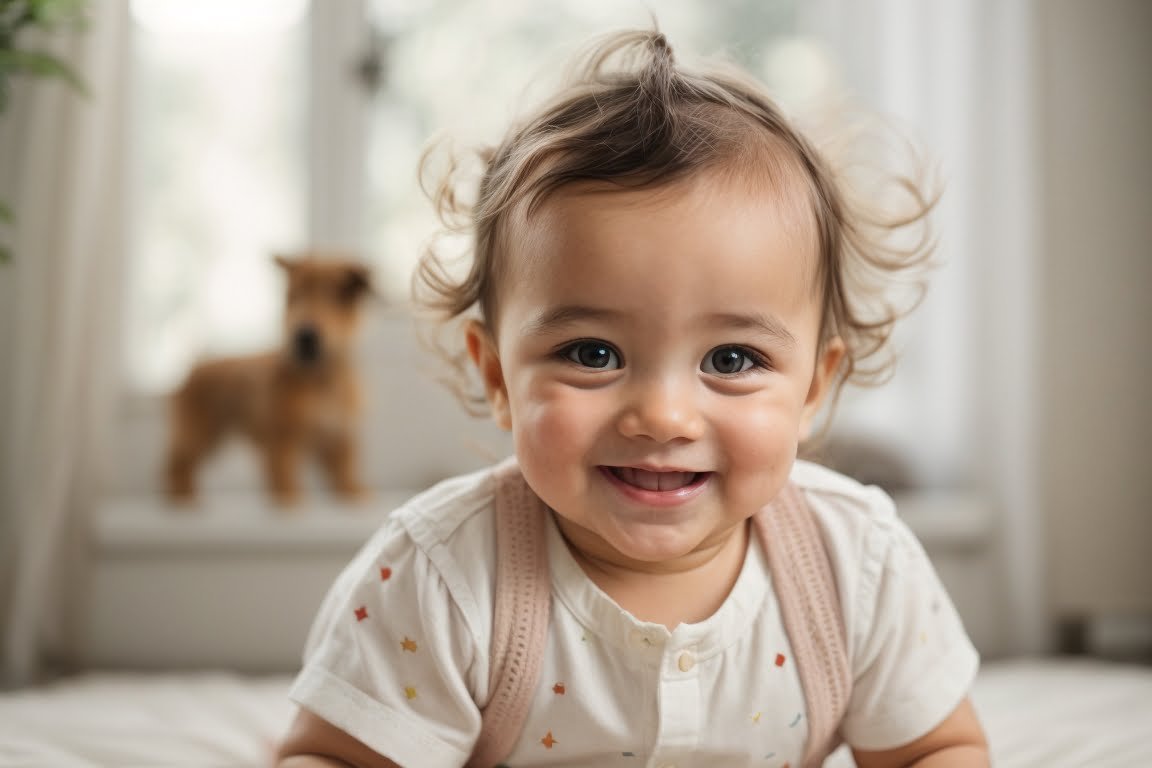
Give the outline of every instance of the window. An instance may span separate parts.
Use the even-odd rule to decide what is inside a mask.
[[[394,300],[404,299],[420,245],[437,226],[416,179],[417,160],[430,136],[444,130],[465,141],[494,140],[516,106],[526,103],[525,79],[534,73],[539,87],[562,56],[591,35],[614,26],[649,23],[644,10],[576,0],[546,4],[379,0],[308,4],[307,0],[241,0],[227,5],[166,0],[132,0],[134,23],[132,141],[131,269],[126,370],[130,390],[158,394],[174,386],[197,356],[258,349],[275,342],[279,288],[269,254],[310,244],[342,247],[363,253],[376,264],[384,291]],[[685,50],[711,51],[727,45],[734,57],[794,95],[821,85],[820,51],[795,40],[795,12],[792,1],[730,3],[722,13],[682,0],[660,8],[660,20]],[[360,211],[329,212],[333,196]]]
[[[651,24],[647,9],[605,0],[565,0],[548,4],[470,0],[238,0],[225,4],[162,0],[132,0],[134,35],[132,57],[130,264],[124,367],[132,431],[156,447],[163,431],[160,396],[177,384],[191,363],[201,356],[256,351],[276,343],[281,284],[270,255],[309,245],[355,251],[373,263],[383,293],[402,304],[421,245],[437,226],[416,179],[417,161],[429,137],[443,131],[465,144],[495,140],[507,120],[548,90],[565,58],[591,35],[621,26]],[[682,56],[722,52],[768,82],[786,108],[802,111],[851,91],[865,104],[886,111],[898,107],[920,54],[906,44],[919,30],[838,0],[741,0],[709,5],[689,0],[664,0],[653,9]],[[846,397],[838,423],[844,434],[891,436],[922,482],[951,482],[964,473],[963,425],[970,406],[954,373],[965,364],[964,332],[960,327],[964,272],[952,270],[907,338],[908,356],[897,380],[885,390]],[[121,486],[152,487],[158,474],[154,461],[132,463]],[[372,340],[376,350],[410,335],[401,320]],[[946,239],[962,229],[963,203],[946,204]],[[375,354],[372,361],[384,391],[397,381],[386,369],[395,355]],[[375,424],[381,460],[394,423]],[[425,468],[417,480],[433,479],[446,467]],[[964,195],[963,177],[948,193]],[[923,436],[925,419],[933,422],[933,433]],[[392,410],[390,418],[415,418]]]
[[[306,109],[306,0],[245,0],[233,3],[189,3],[178,0],[133,0],[133,81],[129,247],[131,254],[131,280],[128,292],[125,366],[131,389],[154,394],[172,388],[199,353],[231,353],[253,349],[274,341],[278,301],[268,254],[300,242],[305,238],[306,170],[304,146]]]

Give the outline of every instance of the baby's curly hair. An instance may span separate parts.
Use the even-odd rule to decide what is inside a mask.
[[[471,235],[467,273],[459,275],[435,238],[422,255],[413,280],[414,302],[434,320],[426,340],[451,363],[454,375],[445,379],[472,414],[485,413],[485,397],[473,378],[458,332],[448,341],[458,322],[473,315],[489,325],[496,323],[500,285],[511,276],[504,244],[513,211],[529,216],[560,187],[581,182],[601,182],[627,189],[661,187],[702,171],[723,170],[748,176],[761,173],[770,183],[800,177],[817,231],[818,261],[815,275],[822,305],[820,344],[839,337],[846,349],[832,387],[833,408],[845,383],[874,384],[887,380],[896,364],[890,341],[896,321],[914,308],[924,294],[924,273],[934,246],[927,219],[939,196],[926,194],[919,180],[892,174],[886,180],[903,193],[903,211],[891,212],[852,190],[847,163],[837,167],[793,126],[756,81],[735,68],[717,63],[706,70],[692,71],[677,64],[665,36],[655,29],[613,33],[597,40],[577,60],[561,93],[525,121],[512,127],[498,146],[477,149],[481,179],[468,190],[459,157],[452,157],[448,168],[431,187],[427,175],[434,146],[421,161],[421,180],[445,228],[440,235]],[[897,245],[893,234],[912,231],[911,244]],[[889,289],[896,283],[910,289],[897,299]]]

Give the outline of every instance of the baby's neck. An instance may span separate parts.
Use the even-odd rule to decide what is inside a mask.
[[[639,620],[662,624],[672,631],[681,623],[697,623],[706,619],[717,611],[733,588],[741,571],[747,547],[749,532],[747,523],[735,527],[730,534],[713,546],[693,552],[691,557],[679,560],[674,568],[658,563],[621,564],[594,557],[584,552],[565,535],[569,550],[586,575],[622,608]]]

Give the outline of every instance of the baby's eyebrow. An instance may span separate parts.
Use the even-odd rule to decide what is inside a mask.
[[[556,332],[560,328],[577,322],[593,320],[608,321],[620,319],[624,314],[618,310],[581,305],[563,305],[547,309],[525,322],[521,329],[522,335],[543,335]]]
[[[715,325],[732,329],[757,331],[774,337],[787,347],[795,347],[797,343],[794,336],[781,321],[772,315],[760,313],[715,313],[708,316],[708,320]]]

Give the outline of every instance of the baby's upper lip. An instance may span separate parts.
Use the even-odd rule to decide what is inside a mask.
[[[642,470],[643,471],[657,473],[699,473],[707,471],[672,465],[648,463],[631,463],[627,464],[603,465],[609,468]]]

